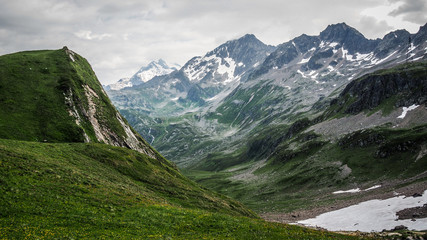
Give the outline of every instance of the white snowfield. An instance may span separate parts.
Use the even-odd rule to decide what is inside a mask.
[[[296,223],[308,226],[316,227],[321,227],[331,231],[351,231],[374,232],[379,232],[385,229],[388,230],[394,229],[396,226],[403,225],[407,227],[411,230],[427,230],[427,218],[415,219],[415,221],[410,219],[404,220],[398,220],[396,213],[401,210],[409,208],[420,207],[427,203],[427,189],[421,197],[411,197],[399,196],[383,200],[373,200],[367,201],[348,207],[334,211],[325,213],[320,215],[315,218],[299,221]]]
[[[414,104],[408,107],[403,107],[403,111],[401,115],[396,118],[401,118],[401,119],[405,118],[406,115],[408,111],[410,111],[415,109],[420,105],[416,105]]]
[[[333,194],[351,193],[355,193],[363,191],[368,191],[381,187],[381,185],[376,185],[374,186],[373,186],[364,190],[362,190],[359,188],[347,190],[341,190],[333,192]]]

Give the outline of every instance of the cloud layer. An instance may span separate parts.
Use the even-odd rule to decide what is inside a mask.
[[[332,0],[302,1],[274,0],[255,1],[239,0],[177,0],[125,0],[121,1],[109,0],[13,0],[0,0],[0,54],[36,49],[58,49],[65,45],[87,58],[92,65],[100,80],[104,84],[112,83],[123,77],[128,77],[150,61],[162,58],[169,62],[183,64],[193,56],[202,55],[225,41],[237,38],[247,33],[252,33],[265,43],[275,45],[289,40],[303,33],[316,35],[329,24],[344,22],[354,27],[370,38],[381,37],[390,30],[404,28],[414,32],[427,21],[425,0],[366,0],[352,1]]]

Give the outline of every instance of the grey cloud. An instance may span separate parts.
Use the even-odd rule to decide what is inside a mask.
[[[365,35],[372,36],[379,32],[381,32],[393,30],[393,29],[394,28],[387,24],[387,22],[383,20],[378,20],[375,18],[371,16],[362,16],[360,19],[360,26],[359,31],[360,31]]]
[[[393,3],[400,2],[404,2],[396,9],[395,9],[389,13],[389,15],[394,17],[398,16],[402,16],[404,20],[418,24],[422,25],[426,23],[427,19],[427,4],[425,0],[403,0],[405,1],[388,0]]]
[[[203,55],[225,41],[237,38],[251,32],[267,44],[280,44],[304,33],[316,35],[329,24],[345,22],[361,31],[367,37],[380,37],[392,28],[384,21],[361,16],[360,12],[367,8],[383,5],[385,0],[369,0],[349,1],[335,0],[301,1],[279,0],[250,1],[244,0],[219,0],[215,1],[205,0],[143,0],[93,0],[89,1],[85,0],[0,0],[0,54],[23,50],[38,49],[56,49],[66,45],[88,59],[91,63],[101,82],[110,83],[131,75],[143,65],[154,59],[162,58],[169,62],[183,64],[193,56]]]

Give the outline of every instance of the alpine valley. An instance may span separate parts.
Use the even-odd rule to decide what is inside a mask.
[[[408,195],[422,195],[427,188],[427,25],[420,27],[418,32],[412,34],[405,30],[397,30],[389,33],[381,39],[366,39],[360,32],[344,23],[328,25],[318,36],[302,35],[277,46],[266,45],[251,34],[229,41],[200,57],[194,57],[181,68],[166,75],[159,75],[138,85],[117,90],[110,88],[107,92],[113,103],[137,131],[164,156],[178,165],[188,177],[209,188],[239,200],[266,218],[274,221],[293,222],[338,208],[373,199],[382,199]]]
[[[0,56],[0,239],[256,239],[361,239],[357,237],[347,236],[324,231],[312,230],[301,227],[267,222],[261,219],[252,211],[235,200],[202,187],[181,174],[176,167],[157,152],[133,129],[111,103],[86,59],[66,47],[58,50],[27,51]]]

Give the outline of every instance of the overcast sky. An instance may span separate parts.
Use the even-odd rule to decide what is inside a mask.
[[[368,38],[381,38],[390,31],[404,28],[413,33],[417,32],[420,26],[427,22],[427,0],[421,0],[256,0],[71,0],[0,0],[0,55],[24,50],[47,49],[57,49],[67,46],[89,60],[99,79],[104,84],[112,83],[123,77],[129,77],[142,66],[160,58],[168,62],[182,65],[192,57],[202,55],[228,40],[239,38],[247,33],[253,33],[266,44],[276,45],[287,41],[302,34],[317,35],[330,24],[344,22],[357,29]]]

